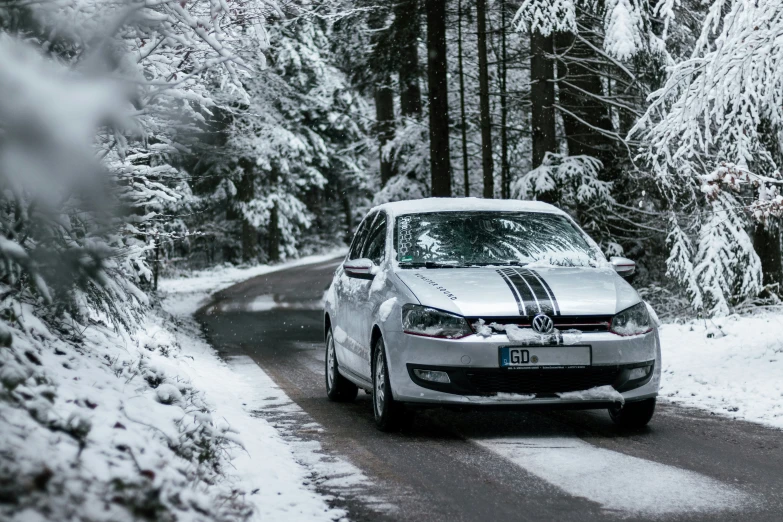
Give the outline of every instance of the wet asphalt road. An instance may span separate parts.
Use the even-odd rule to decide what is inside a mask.
[[[248,355],[325,431],[315,435],[303,429],[298,437],[316,437],[326,451],[342,456],[363,471],[374,483],[372,492],[395,506],[391,511],[364,501],[362,493],[341,494],[338,502],[354,520],[468,520],[732,520],[783,521],[783,432],[659,402],[655,418],[646,430],[630,434],[617,431],[605,411],[499,412],[429,410],[418,413],[413,427],[403,433],[383,434],[374,427],[370,397],[362,392],[353,404],[330,403],[325,396],[323,369],[324,349],[320,301],[339,260],[283,270],[254,278],[219,292],[198,316],[210,341],[223,356]],[[508,440],[522,448],[541,447],[541,452],[519,465],[497,440]],[[644,498],[649,490],[652,504],[671,508],[636,512],[622,501],[631,492]],[[616,463],[616,468],[585,476],[593,484],[580,484],[579,474],[597,464]],[[576,446],[575,453],[562,453],[556,444]],[[703,494],[705,488],[717,495],[713,500]]]

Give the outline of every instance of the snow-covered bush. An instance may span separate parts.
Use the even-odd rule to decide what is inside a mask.
[[[97,314],[127,324],[148,300],[136,287],[133,280],[149,271],[143,264],[130,270],[129,262],[137,252],[120,235],[113,210],[114,193],[107,169],[93,160],[93,141],[101,125],[109,121],[119,125],[129,122],[123,109],[128,95],[122,83],[76,73],[57,61],[44,56],[32,46],[6,34],[0,34],[0,86],[5,94],[0,101],[0,188],[0,257],[3,261],[0,272],[4,293],[15,302],[47,307],[48,313],[68,313],[77,318]],[[114,257],[122,249],[126,249],[127,257]]]
[[[165,318],[147,319],[134,334],[95,323],[82,332],[52,330],[37,318],[31,305],[13,306],[16,318],[5,330],[13,336],[13,344],[0,350],[0,512],[2,520],[31,520],[34,513],[48,521],[84,520],[112,522],[144,518],[158,520],[241,520],[250,513],[241,490],[223,475],[229,461],[225,453],[238,444],[230,428],[214,417],[202,394],[177,376],[179,348],[173,334],[162,326]],[[8,314],[9,298],[1,303]]]

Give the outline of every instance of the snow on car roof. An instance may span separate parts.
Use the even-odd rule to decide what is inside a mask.
[[[372,209],[373,211],[385,210],[392,216],[417,213],[461,211],[505,211],[528,212],[540,212],[565,214],[563,211],[552,205],[543,202],[501,199],[487,199],[471,197],[467,198],[428,198],[385,203]]]

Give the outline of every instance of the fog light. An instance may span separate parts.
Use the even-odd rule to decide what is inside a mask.
[[[651,367],[647,366],[645,367],[641,367],[632,369],[629,374],[629,380],[641,379],[645,377],[649,374]]]
[[[419,369],[414,369],[414,374],[419,378],[427,381],[446,384],[450,383],[450,379],[447,373],[442,371],[423,370]]]

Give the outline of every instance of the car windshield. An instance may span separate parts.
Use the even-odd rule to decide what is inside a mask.
[[[597,255],[582,233],[564,216],[548,213],[518,212],[491,212],[470,211],[464,212],[419,213],[400,216],[396,221],[394,244],[398,261],[402,267],[426,266],[431,267],[538,264],[564,266],[597,266]]]

